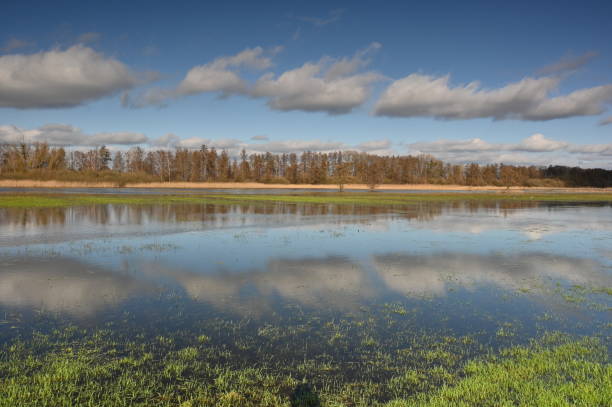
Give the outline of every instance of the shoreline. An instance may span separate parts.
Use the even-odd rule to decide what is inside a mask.
[[[339,191],[338,184],[270,184],[251,182],[238,183],[234,182],[162,182],[140,183],[128,183],[122,186],[118,186],[114,183],[108,182],[83,182],[20,180],[0,180],[0,188],[36,188],[59,189],[82,188],[114,188],[125,189],[129,188],[142,189],[226,189],[230,190],[239,189],[245,189],[306,190],[323,189],[333,191]],[[502,192],[510,191],[514,193],[535,192],[574,193],[578,192],[599,193],[612,193],[612,188],[576,187],[529,187],[513,186],[509,187],[497,186],[475,186],[453,185],[423,184],[381,184],[376,186],[375,191],[387,190],[400,191],[442,191],[446,192],[475,191]],[[366,184],[344,184],[344,190],[371,190]]]

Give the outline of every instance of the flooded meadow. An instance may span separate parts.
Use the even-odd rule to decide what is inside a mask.
[[[558,404],[607,405],[612,395],[612,373],[609,356],[612,301],[612,205],[608,202],[460,201],[414,202],[409,205],[365,205],[275,202],[223,204],[199,203],[99,204],[44,208],[0,207],[0,406],[37,405],[291,406],[452,405],[456,403],[498,405],[504,402]]]

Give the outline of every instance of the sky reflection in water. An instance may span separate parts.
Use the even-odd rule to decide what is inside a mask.
[[[530,291],[507,305],[503,311],[521,320],[526,313],[564,308],[548,289],[556,284],[611,287],[612,208],[607,205],[569,205],[526,203],[491,203],[481,204],[456,203],[450,204],[423,204],[409,209],[295,205],[247,206],[176,205],[140,206],[114,205],[50,209],[0,209],[0,311],[48,311],[71,317],[95,319],[103,311],[127,309],[140,299],[152,299],[171,291],[184,300],[223,312],[260,317],[278,311],[279,304],[292,304],[307,309],[323,309],[341,313],[354,311],[364,304],[406,301],[427,306],[447,307],[451,317],[470,307],[499,310],[500,295]],[[602,319],[595,310],[589,318]]]

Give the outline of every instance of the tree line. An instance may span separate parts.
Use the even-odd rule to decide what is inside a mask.
[[[463,165],[446,163],[430,155],[381,156],[355,151],[340,151],[328,153],[306,151],[301,153],[248,153],[243,149],[237,157],[231,157],[228,152],[203,145],[198,149],[181,148],[147,151],[137,146],[125,151],[112,152],[104,146],[83,150],[66,150],[61,147],[51,147],[45,143],[0,145],[0,177],[4,178],[76,180],[117,180],[127,182],[145,181],[174,182],[242,182],[328,184],[342,185],[352,183],[368,184],[372,187],[381,184],[447,184],[477,186],[579,186],[612,187],[612,171],[603,169],[585,169],[577,167],[553,166],[545,167],[468,163]]]

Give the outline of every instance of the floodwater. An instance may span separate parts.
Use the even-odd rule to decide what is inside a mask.
[[[427,344],[427,338],[470,338],[469,358],[489,349],[521,344],[550,331],[609,337],[612,277],[612,205],[523,202],[454,202],[450,203],[423,203],[403,208],[297,204],[245,205],[106,205],[45,209],[0,209],[0,344],[72,325],[89,331],[103,328],[132,341],[146,341],[165,336],[185,345],[203,335],[230,353],[222,363],[275,367],[316,381],[323,369],[303,369],[307,360],[333,367],[334,378],[363,377],[375,381],[386,373],[365,367],[378,351],[390,353]]]

